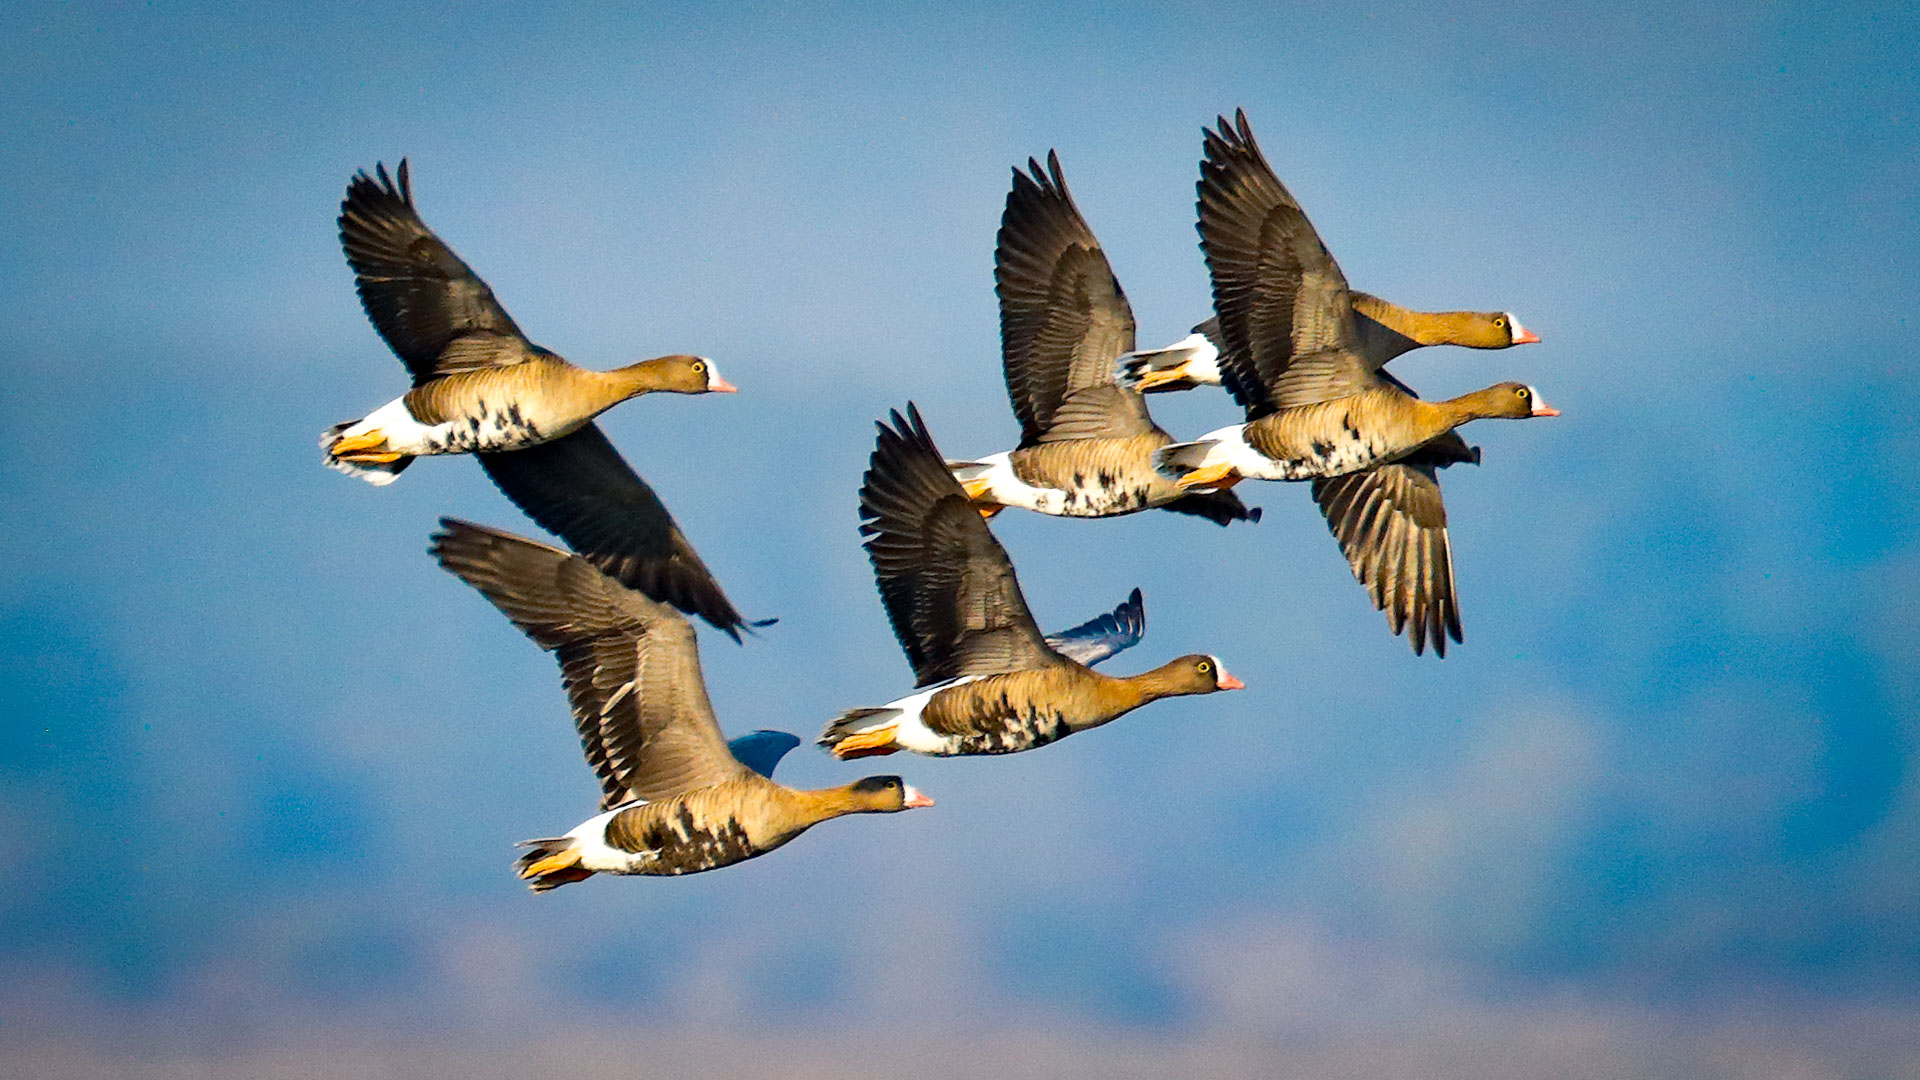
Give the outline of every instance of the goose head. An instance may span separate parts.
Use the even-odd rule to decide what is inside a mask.
[[[871,776],[847,785],[842,791],[846,798],[849,813],[889,813],[935,805],[934,801],[903,781],[900,776]]]
[[[737,392],[737,388],[721,377],[714,363],[709,358],[682,354],[674,354],[642,361],[624,369],[636,382],[640,390],[694,394],[714,392],[727,393]]]

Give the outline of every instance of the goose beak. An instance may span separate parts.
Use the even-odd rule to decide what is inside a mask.
[[[1513,344],[1517,345],[1533,343],[1539,343],[1542,339],[1536,334],[1522,325],[1517,319],[1512,319],[1510,315],[1513,334]]]
[[[1535,417],[1553,417],[1561,415],[1561,411],[1542,402],[1538,402],[1533,409],[1531,415]]]
[[[1237,690],[1246,688],[1244,682],[1222,670],[1219,677],[1217,685],[1219,690]]]
[[[733,393],[738,392],[737,388],[716,374],[709,381],[707,388],[708,392]]]
[[[905,788],[905,799],[902,807],[908,809],[935,806],[935,800],[925,795],[908,784]]]

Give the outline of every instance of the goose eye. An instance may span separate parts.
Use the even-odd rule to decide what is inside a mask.
[[[692,364],[692,370],[696,373],[705,372],[705,363],[697,361]]]
[[[1504,317],[1497,317],[1493,320],[1496,327],[1504,327],[1508,324]]]
[[[1524,387],[1520,387],[1515,390],[1515,395],[1524,401],[1529,395],[1528,389]]]
[[[1212,665],[1206,661],[1202,661],[1196,665],[1197,672],[1205,674],[1211,671]]]

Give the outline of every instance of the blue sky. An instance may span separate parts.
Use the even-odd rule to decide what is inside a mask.
[[[1920,998],[1920,509],[1911,308],[1920,240],[1920,25],[1902,5],[1626,9],[1053,5],[1043,12],[952,7],[932,16],[862,6],[605,9],[536,16],[515,5],[351,5],[322,13],[28,3],[0,13],[0,50],[15,87],[0,104],[6,467],[0,474],[0,866],[0,1031],[107,1055],[76,1017],[167,1018],[169,1031],[271,1041],[292,1022],[381,1033],[395,1051],[506,1022],[566,1033],[588,1018],[784,1035],[783,1051],[849,1070],[885,1059],[805,1035],[853,1009],[927,1042],[1012,1015],[1168,1047],[1280,1040],[1326,1053],[1469,1016],[1524,1038],[1590,1020],[1651,1075],[1706,1035],[1653,1018],[1782,1007],[1748,1042],[1790,1046],[1837,1069],[1886,1041],[1827,1037]],[[489,282],[532,338],[592,368],[676,350],[712,355],[741,395],[635,401],[608,415],[607,431],[667,500],[744,611],[782,621],[742,648],[704,635],[706,671],[723,725],[811,731],[844,706],[886,700],[908,684],[856,539],[854,493],[878,415],[913,398],[953,454],[1003,449],[1017,434],[999,377],[990,250],[1011,167],[1054,148],[1152,343],[1179,337],[1208,310],[1192,219],[1200,125],[1241,106],[1355,286],[1413,306],[1510,308],[1546,341],[1504,354],[1428,349],[1395,369],[1429,395],[1524,378],[1566,413],[1552,423],[1481,425],[1486,464],[1446,475],[1467,641],[1444,662],[1414,657],[1367,606],[1299,486],[1249,490],[1265,521],[1224,531],[1167,515],[1088,523],[1006,514],[995,522],[1044,625],[1068,626],[1144,588],[1149,636],[1116,670],[1212,650],[1250,685],[1247,693],[1165,703],[1061,746],[997,761],[899,761],[937,810],[830,824],[766,860],[682,881],[596,881],[535,899],[509,874],[510,842],[577,822],[594,800],[550,661],[423,553],[441,513],[535,533],[468,461],[427,462],[380,491],[319,468],[316,434],[397,394],[404,375],[361,316],[333,228],[352,171],[410,155],[422,214]],[[1176,435],[1232,421],[1224,398],[1192,393],[1152,404]],[[837,784],[858,772],[803,749],[782,768],[792,784]],[[1490,1069],[1521,1043],[1459,1049]]]

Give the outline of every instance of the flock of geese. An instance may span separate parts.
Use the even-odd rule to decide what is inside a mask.
[[[1017,753],[1105,724],[1158,698],[1242,689],[1216,655],[1190,654],[1138,675],[1111,677],[1093,667],[1141,640],[1146,620],[1139,590],[1112,611],[1052,636],[1039,630],[989,520],[1006,506],[1071,517],[1112,517],[1158,507],[1226,524],[1260,519],[1231,489],[1243,479],[1305,480],[1360,583],[1417,653],[1462,640],[1438,469],[1481,459],[1456,430],[1473,419],[1557,416],[1529,385],[1505,382],[1451,400],[1425,401],[1384,369],[1396,355],[1433,343],[1496,349],[1540,340],[1506,312],[1415,312],[1352,289],[1238,113],[1204,132],[1197,225],[1212,281],[1215,315],[1171,347],[1137,351],[1130,304],[1070,195],[1056,155],[1016,170],[995,246],[1005,381],[1022,433],[1017,448],[967,461],[944,457],[913,404],[883,420],[859,494],[862,526],[882,603],[915,676],[913,691],[879,706],[851,708],[827,724],[817,742],[842,760],[907,751],[936,756]],[[563,836],[527,841],[516,870],[538,892],[599,873],[673,875],[712,869],[768,852],[829,817],[931,806],[933,801],[894,775],[821,790],[793,790],[770,779],[776,763],[801,740],[777,731],[725,741],[705,690],[690,613],[732,637],[764,624],[742,617],[660,500],[593,422],[601,412],[637,394],[734,392],[709,358],[672,354],[603,373],[582,369],[527,339],[483,282],[416,214],[406,161],[352,178],[338,219],[343,247],[369,320],[413,376],[413,389],[362,419],[334,426],[321,439],[327,465],[383,486],[422,456],[470,452],[504,494],[572,551],[446,517],[429,551],[557,660],[587,759],[603,787],[599,813]],[[1221,384],[1246,413],[1244,422],[1180,442],[1153,422],[1144,395]]]

